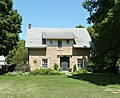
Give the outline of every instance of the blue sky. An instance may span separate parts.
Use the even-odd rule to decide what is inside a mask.
[[[73,28],[78,25],[81,24],[86,27],[88,27],[87,21],[86,20],[89,15],[89,14],[82,6],[82,4],[84,0],[13,0],[14,4],[14,9],[17,9],[20,14],[21,15],[23,19],[22,26],[22,33],[20,34],[20,38],[22,39],[26,39],[26,35],[27,27],[29,23],[33,25],[31,26],[34,28]]]

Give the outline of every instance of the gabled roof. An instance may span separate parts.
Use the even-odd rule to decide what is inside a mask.
[[[32,29],[28,29],[27,32],[27,36],[26,43],[25,47],[32,48],[42,48],[47,46],[42,44],[42,40],[43,38],[48,39],[74,39],[76,44],[75,43],[74,47],[82,47],[82,48],[86,47],[90,48],[91,38],[87,30],[85,29],[87,28],[30,28]]]

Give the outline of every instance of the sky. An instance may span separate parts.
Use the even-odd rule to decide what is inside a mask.
[[[22,22],[22,33],[20,34],[20,38],[22,39],[26,39],[26,35],[28,24],[31,24],[32,26],[32,28],[74,28],[80,24],[86,27],[90,26],[88,25],[86,20],[89,16],[89,14],[82,6],[83,1],[86,1],[84,0],[13,0],[14,3],[13,8],[18,10],[18,12],[22,17],[23,21]]]

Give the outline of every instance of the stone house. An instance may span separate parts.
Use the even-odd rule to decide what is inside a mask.
[[[31,26],[30,24],[27,30],[27,37],[25,47],[28,48],[29,63],[30,69],[31,70],[33,70],[41,68],[49,68],[54,69],[54,64],[58,64],[62,71],[67,71],[71,68],[73,71],[73,66],[76,66],[77,70],[85,67],[88,61],[89,55],[90,54],[89,51],[91,47],[91,38],[86,28],[31,28]]]

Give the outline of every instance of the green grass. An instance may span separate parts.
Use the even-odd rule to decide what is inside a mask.
[[[92,81],[92,80],[98,81],[103,81],[104,82],[104,79],[108,76],[97,74],[93,74],[93,77],[92,74],[79,74],[81,75],[71,77],[63,76],[25,76],[0,76],[0,98],[120,98],[120,84],[117,83],[117,82],[113,84],[106,83],[106,85],[105,86],[101,85],[99,85],[99,82],[97,83]],[[120,75],[119,75],[115,77],[119,78],[118,77],[120,78]],[[102,78],[103,80],[100,80],[99,78]],[[85,78],[89,78],[88,80]]]

